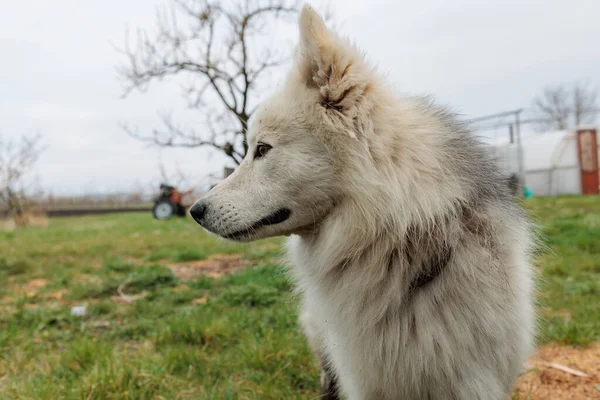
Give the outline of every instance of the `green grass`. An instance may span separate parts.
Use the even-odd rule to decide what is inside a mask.
[[[552,199],[534,199],[526,203],[541,231],[541,238],[545,248],[541,251],[536,263],[539,268],[539,298],[541,312],[540,325],[540,342],[556,341],[568,344],[582,345],[600,340],[600,198],[596,196],[582,197],[566,196]]]
[[[206,234],[188,218],[159,222],[144,214],[117,215],[52,219],[49,228],[0,232],[0,399],[311,399],[318,395],[318,371],[296,322],[295,300],[279,262],[278,239],[243,245],[231,244]],[[600,200],[596,197],[564,197],[555,199],[533,199],[524,203],[539,226],[546,249],[539,252],[536,262],[540,278],[540,343],[554,341],[581,346],[600,339]],[[208,259],[215,254],[237,255],[256,264],[237,273],[219,278],[200,277],[190,281],[180,281],[167,266]],[[86,305],[87,313],[82,317],[71,316],[70,310],[73,305]],[[130,302],[123,301],[123,296],[137,299]]]
[[[176,253],[172,257],[173,261],[180,262],[199,260],[206,258],[206,251],[195,249],[185,249]]]

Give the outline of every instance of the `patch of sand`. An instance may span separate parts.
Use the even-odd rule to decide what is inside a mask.
[[[520,376],[514,392],[516,399],[541,400],[600,400],[600,343],[595,343],[583,349],[553,344],[540,348],[529,361],[529,370]],[[583,373],[588,376],[582,376],[564,371],[559,367],[566,367]]]
[[[187,281],[196,279],[201,276],[206,276],[216,278],[235,272],[251,264],[251,261],[244,259],[242,254],[213,254],[206,259],[187,262],[168,264],[169,267],[177,277],[183,281]]]

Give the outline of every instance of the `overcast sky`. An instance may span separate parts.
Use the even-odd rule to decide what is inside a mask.
[[[114,68],[123,60],[112,45],[123,45],[126,27],[153,28],[156,6],[169,0],[18,0],[0,0],[0,134],[12,136],[40,132],[48,148],[39,161],[36,171],[42,186],[56,193],[81,193],[126,190],[136,183],[144,184],[157,177],[159,159],[172,168],[177,162],[192,182],[200,182],[208,172],[221,171],[225,158],[217,154],[211,157],[209,150],[159,150],[145,147],[124,134],[118,124],[124,121],[148,130],[158,124],[157,112],[170,110],[185,124],[195,126],[199,120],[187,108],[178,86],[167,83],[152,86],[150,92],[121,99],[122,90]],[[398,89],[411,93],[431,94],[468,118],[528,106],[533,98],[545,85],[588,79],[600,85],[600,0],[453,0],[385,1],[331,0],[342,33],[351,37],[390,78]],[[289,34],[294,34],[296,26],[291,25]]]

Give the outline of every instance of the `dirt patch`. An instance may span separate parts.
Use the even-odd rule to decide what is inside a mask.
[[[206,276],[216,278],[235,272],[251,264],[251,261],[244,259],[242,254],[213,254],[204,260],[200,260],[173,264],[170,264],[169,267],[177,277],[183,281],[194,280],[201,276]]]
[[[33,279],[21,286],[21,291],[26,294],[27,297],[34,297],[40,289],[48,284],[48,280],[37,278],[39,279]]]
[[[515,399],[542,400],[600,400],[600,343],[597,343],[581,349],[553,344],[540,348],[528,363],[529,370],[519,378],[515,392]]]
[[[68,293],[67,289],[59,289],[59,290],[48,292],[42,293],[41,296],[46,299],[55,300],[59,301],[63,299],[64,295]]]
[[[192,304],[203,304],[207,303],[208,299],[208,297],[206,296],[202,296],[202,297],[194,299],[192,302]]]
[[[68,289],[60,289],[52,291],[39,291],[50,283],[45,279],[37,278],[20,285],[11,286],[11,292],[20,294],[32,299],[34,298],[40,300],[35,303],[29,303],[24,306],[27,308],[36,308],[40,306],[49,306],[54,303],[69,304],[64,300],[64,296],[68,293]],[[13,303],[17,301],[17,297],[13,296],[5,296],[0,303],[7,304]]]

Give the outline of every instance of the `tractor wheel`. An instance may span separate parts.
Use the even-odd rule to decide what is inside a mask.
[[[153,215],[155,219],[162,220],[166,220],[170,218],[174,214],[175,208],[171,201],[167,200],[160,200],[155,203],[153,210]]]

